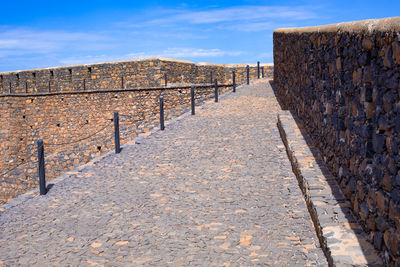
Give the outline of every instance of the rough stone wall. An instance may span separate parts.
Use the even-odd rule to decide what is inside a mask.
[[[158,58],[151,58],[149,59],[105,63],[59,67],[43,69],[19,71],[7,72],[0,73],[0,94],[4,94],[48,92],[61,92],[72,91],[118,89],[123,88],[156,87],[165,85],[164,74],[167,73],[168,84],[201,84],[210,82],[210,72],[213,71],[213,77],[218,79],[220,83],[227,83],[232,81],[232,70],[236,70],[238,74],[238,82],[245,82],[245,64],[230,65],[204,64],[197,64],[187,61]],[[254,79],[257,74],[256,67],[254,64],[250,66],[250,76]],[[272,66],[266,64],[265,69],[266,76],[272,74]]]
[[[400,89],[400,18],[381,19],[306,28],[279,29],[274,32],[274,83],[279,98],[285,108],[293,110],[302,122],[315,143],[321,151],[327,164],[336,177],[346,197],[351,200],[353,209],[370,235],[370,239],[376,248],[381,251],[387,263],[400,263],[400,174],[399,170],[400,120],[400,103],[399,99]]]
[[[0,73],[1,81],[0,93],[25,93],[48,92],[60,92],[82,90],[110,89],[111,88],[135,88],[140,86],[145,87],[159,86],[161,77],[159,65],[160,60],[155,59],[151,60],[144,60],[120,62],[96,64],[61,67],[34,70]]]
[[[64,172],[87,162],[91,159],[113,149],[113,124],[111,120],[114,111],[120,111],[121,142],[123,143],[141,133],[158,126],[159,96],[164,95],[167,119],[181,114],[190,107],[190,90],[188,85],[196,84],[196,98],[199,102],[214,95],[214,89],[203,85],[210,83],[210,71],[213,71],[214,78],[218,78],[220,84],[232,83],[232,70],[237,69],[237,84],[245,82],[245,65],[232,65],[194,64],[190,62],[162,59],[144,60],[76,66],[7,73],[0,73],[4,85],[11,81],[12,95],[4,86],[0,100],[0,204],[37,185],[37,173],[36,142],[38,138],[44,139],[46,159],[46,175],[49,180]],[[167,73],[169,88],[164,88],[164,73]],[[251,77],[256,78],[255,66],[251,67]],[[265,74],[270,75],[273,67],[267,67]],[[230,87],[222,87],[220,92],[226,92]],[[27,81],[29,90],[24,90]],[[49,93],[48,80],[51,86]]]

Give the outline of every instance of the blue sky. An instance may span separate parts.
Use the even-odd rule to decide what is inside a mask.
[[[150,0],[134,1],[101,0],[91,1],[27,1],[3,1],[0,19],[0,71],[6,71],[68,65],[141,58],[157,56],[190,60],[194,62],[229,63],[249,63],[259,61],[269,63],[273,61],[272,33],[275,28],[318,25],[364,19],[390,17],[399,15],[400,1],[341,0],[323,1],[310,0],[298,1],[234,1],[154,1]]]

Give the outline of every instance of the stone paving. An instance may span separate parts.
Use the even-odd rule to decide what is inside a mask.
[[[166,131],[154,131],[123,146],[121,154],[109,154],[58,178],[46,196],[37,196],[37,190],[25,194],[0,207],[0,264],[7,266],[96,266],[262,266],[327,266],[327,261],[319,245],[318,239],[296,178],[293,173],[276,125],[279,106],[267,80],[261,80],[238,88],[238,92],[225,95],[218,103],[209,102],[197,108],[195,116],[186,114],[166,124]]]

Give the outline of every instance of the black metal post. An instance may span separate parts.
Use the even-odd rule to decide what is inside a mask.
[[[167,79],[167,73],[164,74],[165,87],[167,87],[168,80]]]
[[[257,61],[257,78],[260,79],[260,63],[261,62]]]
[[[124,78],[122,75],[121,80],[121,88],[124,89]]]
[[[195,97],[194,86],[191,86],[191,114],[194,115],[195,115]]]
[[[119,124],[119,116],[118,112],[114,112],[114,122],[115,144],[115,152],[116,154],[120,153],[121,149],[120,148],[120,141]]]
[[[232,73],[233,83],[233,92],[236,92],[236,73],[233,69]]]
[[[49,81],[48,86],[48,92],[51,92],[51,81]]]
[[[210,84],[212,84],[214,80],[213,79],[213,73],[214,72],[210,71]]]
[[[215,102],[218,102],[218,82],[216,78],[215,81]]]
[[[40,195],[45,195],[47,192],[45,177],[45,170],[44,151],[44,146],[42,138],[37,140],[38,152],[38,169],[39,179]]]
[[[83,82],[83,90],[86,90],[86,79],[84,79]]]
[[[261,67],[262,73],[262,78],[264,78],[264,67]]]
[[[250,72],[249,65],[246,66],[247,78],[247,84],[249,85],[250,76],[249,78],[250,75]]]
[[[164,122],[164,100],[162,96],[160,98],[160,130],[164,131],[163,130],[165,129]]]
[[[28,82],[25,82],[25,88],[26,86],[25,90],[26,88],[26,93],[28,93]]]
[[[12,84],[10,81],[9,86],[9,94],[13,93],[12,92]]]

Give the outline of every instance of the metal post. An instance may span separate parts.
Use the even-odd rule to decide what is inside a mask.
[[[213,73],[214,72],[210,71],[210,84],[214,83],[213,82]]]
[[[236,73],[233,69],[232,73],[233,83],[233,92],[236,92]]]
[[[25,90],[26,88],[26,93],[28,93],[28,82],[25,82],[25,88],[26,86]]]
[[[167,73],[164,74],[165,87],[167,87],[167,81],[168,83],[167,78]]]
[[[40,191],[40,195],[45,195],[47,192],[45,177],[45,170],[44,151],[44,146],[42,138],[37,140],[38,152],[38,167],[39,181]]]
[[[48,92],[51,92],[51,81],[49,81],[48,86]]]
[[[160,98],[160,130],[164,131],[163,130],[165,129],[164,122],[164,100],[162,96]]]
[[[215,102],[218,102],[218,82],[216,78],[215,81]]]
[[[10,81],[9,86],[9,94],[13,93],[12,92],[12,84]]]
[[[260,79],[260,63],[261,62],[257,61],[257,78]]]
[[[121,88],[124,89],[124,78],[122,75],[121,80]]]
[[[194,86],[191,86],[191,114],[194,115],[195,115],[195,97]]]
[[[249,65],[246,66],[247,76],[247,83],[249,86],[249,82],[250,76],[249,78],[250,72]]]
[[[86,90],[86,79],[84,79],[83,82],[83,90]]]
[[[115,144],[115,152],[116,154],[120,153],[121,149],[120,148],[120,141],[119,124],[119,116],[118,112],[114,112],[114,120]]]
[[[262,73],[262,78],[264,78],[264,67],[261,67]]]

